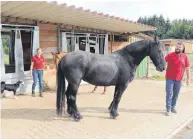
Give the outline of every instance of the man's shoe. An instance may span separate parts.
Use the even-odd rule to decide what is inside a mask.
[[[32,91],[32,97],[35,97],[35,93],[36,92]]]
[[[170,116],[171,113],[170,112],[166,112],[166,116]]]
[[[174,113],[178,114],[177,113],[177,112],[175,108],[172,108],[171,112]]]
[[[43,97],[42,93],[41,92],[39,96],[42,97]]]

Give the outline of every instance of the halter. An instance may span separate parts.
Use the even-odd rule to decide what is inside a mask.
[[[147,50],[146,54],[148,55],[150,53],[150,51],[153,46],[152,46],[154,42],[151,42],[151,40],[149,41],[149,45],[147,46],[148,47]],[[157,63],[159,65],[161,64],[161,60],[160,60],[161,58],[159,54],[158,63]],[[158,52],[158,48],[156,47],[156,50]],[[152,43],[150,44],[150,43]],[[149,46],[149,47],[148,46]],[[156,66],[157,66],[157,65]]]

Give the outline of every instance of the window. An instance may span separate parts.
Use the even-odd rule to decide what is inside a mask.
[[[120,42],[124,41],[127,42],[128,41],[128,37],[127,36],[119,35],[114,35],[114,41],[116,42]]]
[[[15,30],[11,28],[6,28],[1,32],[2,38],[2,44],[4,53],[4,57],[5,73],[14,73],[16,72],[15,67],[16,69],[15,56],[15,34],[17,39],[21,39],[22,44],[23,56],[24,71],[29,71],[30,69],[31,62],[32,48],[33,33],[32,30],[20,30],[21,32],[21,37],[18,29],[16,34],[16,30]],[[19,50],[18,52],[20,52]]]
[[[66,44],[67,42],[67,51],[68,53],[74,51],[75,49],[75,41],[73,37],[67,37],[66,41],[67,40]]]
[[[77,50],[87,51],[93,53],[97,53],[104,54],[105,43],[106,35],[106,34],[87,33],[70,32],[62,32],[62,51],[72,52],[73,51],[79,49]]]
[[[85,51],[86,49],[86,45],[85,40],[86,42],[86,37],[76,37],[78,38],[77,41],[79,41],[79,50]]]
[[[14,49],[14,35],[15,35],[14,31],[7,31],[5,32],[1,32],[3,50],[4,52],[4,59],[5,69],[5,73],[15,73],[15,64]]]

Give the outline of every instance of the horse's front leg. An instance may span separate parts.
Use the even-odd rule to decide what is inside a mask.
[[[66,94],[67,96],[67,106],[68,104],[67,109],[67,111],[70,116],[76,121],[79,121],[82,117],[79,112],[77,106],[76,102],[78,87],[80,86],[76,84],[69,84]]]
[[[108,87],[104,86],[104,90],[102,94],[103,96],[106,92],[106,88]]]
[[[114,98],[109,108],[110,112],[110,117],[114,119],[118,116],[119,116],[118,112],[117,111],[119,103],[121,99],[123,93],[127,87],[127,84],[123,85],[116,86],[117,88],[117,93],[115,90]]]
[[[113,105],[115,98],[116,94],[118,90],[118,85],[115,86],[115,87],[113,100],[110,105],[108,109],[109,109],[110,112],[112,108],[112,107],[114,104]]]

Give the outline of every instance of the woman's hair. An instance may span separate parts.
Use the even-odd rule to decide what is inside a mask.
[[[186,53],[185,52],[185,45],[181,42],[176,43],[179,45],[182,45],[184,48],[183,47],[182,53]]]
[[[36,52],[37,51],[42,49],[41,48],[37,48]]]

